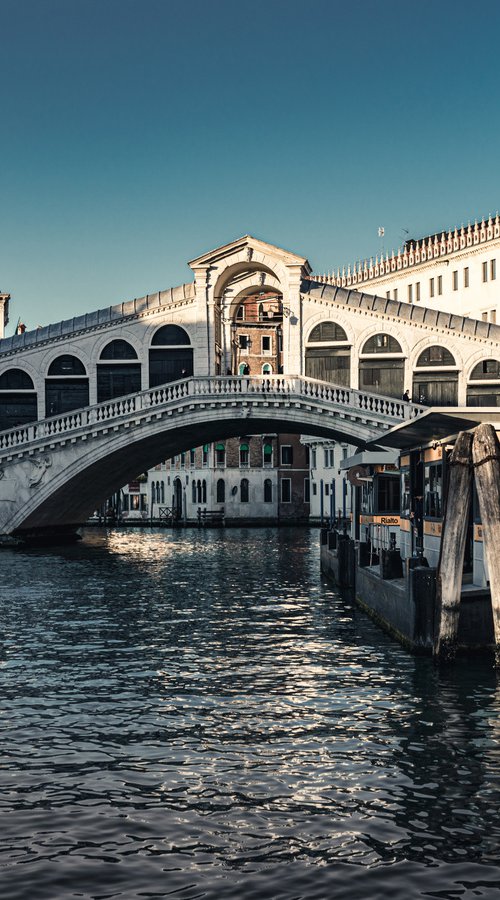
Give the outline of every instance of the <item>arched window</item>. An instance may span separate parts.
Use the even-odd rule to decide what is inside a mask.
[[[67,355],[62,355],[55,359],[50,365],[47,373],[49,377],[54,376],[72,377],[77,376],[85,376],[87,373],[84,365],[77,357],[65,354]]]
[[[221,478],[217,480],[216,491],[216,503],[225,503],[225,480]]]
[[[417,367],[448,366],[455,366],[455,359],[448,349],[439,345],[433,345],[422,352],[418,358],[416,365]]]
[[[0,391],[23,390],[34,390],[34,384],[30,376],[22,370],[13,368],[6,371],[0,375]]]
[[[31,377],[21,369],[12,368],[7,370],[0,375],[0,431],[26,424],[37,419],[37,397]]]
[[[193,504],[197,502],[197,489],[196,482],[194,479],[192,482],[192,500]],[[200,502],[199,500],[198,498],[198,502]]]
[[[249,503],[249,480],[246,478],[242,478],[240,484],[240,501],[243,503]]]
[[[165,502],[165,485],[163,481],[162,481],[160,486],[161,490],[161,503],[164,504]]]
[[[334,322],[328,321],[320,322],[321,323],[314,327],[309,336],[306,342],[320,342],[327,343],[348,341],[346,332],[341,326]]]
[[[379,333],[368,339],[363,346],[362,354],[371,356],[377,354],[378,359],[360,359],[359,366],[359,381],[360,389],[372,393],[401,398],[404,390],[404,359],[393,355],[402,353],[402,349],[398,341],[390,334]]]
[[[273,462],[273,451],[272,444],[266,442],[263,446],[263,463],[264,467],[271,467]]]
[[[346,387],[350,385],[351,348],[345,345],[348,339],[345,330],[335,322],[329,321],[324,321],[315,326],[308,337],[305,352],[305,375],[309,377]],[[321,343],[321,347],[316,346]]]
[[[49,367],[45,384],[45,408],[47,416],[59,415],[89,405],[89,382],[85,367],[81,361],[75,356],[65,354],[56,358]]]
[[[131,363],[130,360],[137,360],[137,353],[131,344],[124,340],[116,339],[107,344],[101,354],[97,369],[97,402],[104,402],[118,397],[141,391],[141,367],[139,362]]]
[[[225,467],[225,445],[222,443],[217,443],[215,446],[215,465],[218,467]]]
[[[190,346],[191,342],[188,333],[181,327],[173,324],[169,324],[161,327],[155,332],[151,342],[152,346],[177,346],[186,345]]]
[[[262,367],[262,374],[265,375],[271,375],[273,374],[272,370],[272,366],[268,363],[264,363]]]
[[[249,447],[248,443],[241,443],[239,448],[240,462],[240,467],[248,467],[249,463]]]
[[[365,342],[362,351],[363,354],[386,353],[401,353],[402,349],[399,343],[391,334],[380,333],[373,336]]]
[[[484,359],[475,366],[470,375],[470,382],[467,386],[467,397],[466,402],[467,406],[484,407],[495,407],[500,406],[500,361],[493,359]]]
[[[458,371],[439,371],[440,366],[445,369],[456,365],[454,357],[448,349],[438,344],[427,348],[419,355],[416,366],[419,371],[414,371],[413,380],[412,397],[414,401],[433,406],[456,406],[458,398]]]
[[[203,502],[202,497],[202,488],[201,481],[202,480],[198,479],[197,484],[197,495],[198,503],[202,503]]]
[[[102,360],[124,360],[137,359],[137,354],[133,346],[128,342],[122,339],[115,339],[106,345],[101,353],[100,358]]]
[[[193,351],[188,333],[180,326],[169,324],[159,328],[153,336],[149,353],[149,386],[153,387],[191,376],[193,372]]]
[[[202,503],[206,504],[207,502],[207,484],[205,479],[203,479],[202,484]]]
[[[268,478],[264,480],[264,503],[271,503],[273,498],[272,497],[273,492],[272,489],[272,480]]]

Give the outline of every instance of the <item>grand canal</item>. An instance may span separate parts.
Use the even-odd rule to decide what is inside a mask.
[[[83,543],[62,550],[2,551],[0,693],[0,793],[1,813],[0,896],[5,900],[172,897],[182,900],[365,898],[500,898],[500,683],[489,661],[463,661],[450,669],[437,670],[429,659],[409,656],[320,578],[317,530],[236,530],[222,531],[87,531]]]

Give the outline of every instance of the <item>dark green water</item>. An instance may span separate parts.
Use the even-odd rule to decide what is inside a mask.
[[[1,650],[0,655],[0,897],[4,900],[49,898],[136,898],[317,900],[321,898],[500,898],[500,684],[490,662],[465,661],[440,672],[427,659],[412,658],[320,578],[317,531],[238,530],[88,532],[80,545],[59,551],[3,552],[0,591]]]

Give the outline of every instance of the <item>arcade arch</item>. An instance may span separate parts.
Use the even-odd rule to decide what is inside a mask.
[[[493,407],[500,406],[500,360],[490,358],[479,361],[473,368],[470,374],[467,386],[466,405],[478,407]]]
[[[182,327],[172,324],[168,324],[157,329],[153,335],[149,352],[149,388],[153,387],[193,375],[193,351],[189,335]]]
[[[404,391],[405,360],[402,348],[399,342],[393,335],[381,332],[373,335],[365,341],[360,353],[359,366],[359,389],[387,396],[401,398]]]
[[[305,350],[305,373],[307,377],[316,378],[346,387],[350,387],[351,346],[344,328],[336,322],[327,320],[319,323],[312,329],[307,340]]]
[[[7,429],[26,424],[36,420],[38,416],[38,407],[37,396],[32,378],[24,370],[17,368],[11,368],[2,373],[0,377],[0,430]]]
[[[455,359],[451,352],[445,347],[441,345],[430,345],[420,353],[417,359],[413,376],[413,398],[415,402],[433,406],[456,406],[458,401],[458,386],[459,374]]]
[[[50,363],[45,381],[45,412],[46,416],[58,415],[87,406],[89,402],[89,380],[85,366],[75,355],[64,354],[59,356]]]
[[[129,342],[122,339],[115,339],[106,344],[100,355],[97,367],[97,403],[103,402],[141,390],[141,367],[136,350]]]

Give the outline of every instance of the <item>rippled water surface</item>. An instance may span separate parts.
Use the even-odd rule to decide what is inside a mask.
[[[411,657],[322,580],[319,572],[318,531],[240,530],[87,532],[82,544],[61,550],[2,552],[0,691],[0,895],[2,900],[56,898],[266,898],[500,898],[499,739],[500,685],[490,662],[461,661],[452,668],[437,671],[429,660]]]

